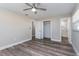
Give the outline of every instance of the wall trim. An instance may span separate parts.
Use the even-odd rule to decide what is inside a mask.
[[[50,40],[52,41],[61,42],[61,40],[53,39]]]
[[[25,40],[15,43],[8,45],[1,47],[0,46],[0,50],[2,50],[8,48],[15,46],[19,44],[21,44],[27,41],[30,41],[32,39],[28,39],[26,40]]]
[[[72,46],[77,56],[79,56],[79,52],[78,51],[73,44]]]

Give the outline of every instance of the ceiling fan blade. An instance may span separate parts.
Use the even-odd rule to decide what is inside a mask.
[[[35,3],[33,3],[33,7],[36,8]]]
[[[47,9],[41,8],[36,8],[36,9],[44,11],[48,10]]]
[[[24,9],[24,11],[27,10],[33,9],[31,8],[26,8],[28,9]]]
[[[28,3],[24,3],[27,5],[28,5],[28,6],[33,8],[34,7],[30,4]]]

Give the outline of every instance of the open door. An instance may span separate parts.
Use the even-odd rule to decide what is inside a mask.
[[[35,37],[35,26],[33,21],[32,23],[32,38],[34,41]]]
[[[51,39],[51,34],[50,32],[51,28],[50,30],[51,24],[50,26],[50,21],[44,21],[43,24],[43,38],[49,40]]]

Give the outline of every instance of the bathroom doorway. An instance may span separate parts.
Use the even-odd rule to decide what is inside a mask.
[[[51,30],[50,32],[51,28],[51,24],[50,23],[52,22],[48,21],[44,21],[43,24],[43,38],[46,40],[50,40],[51,38]]]

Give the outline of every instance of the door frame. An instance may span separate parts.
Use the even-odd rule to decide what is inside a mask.
[[[72,21],[71,21],[71,17],[66,17],[68,20],[69,23],[68,25],[69,25],[69,28],[68,28],[68,42],[69,42],[69,44],[72,44],[72,42],[71,42],[71,23]],[[62,32],[61,32],[61,20],[62,18],[60,19],[60,38],[62,43],[62,38],[61,38],[62,37]],[[68,18],[69,18],[69,19]],[[68,26],[67,26],[68,27]],[[70,28],[70,29],[69,28]]]
[[[49,21],[50,23],[50,40],[52,35],[51,34],[51,20],[44,20],[42,21],[43,23],[43,27],[42,25],[43,29],[42,28],[43,32],[43,40],[44,38],[44,23],[45,21]]]

